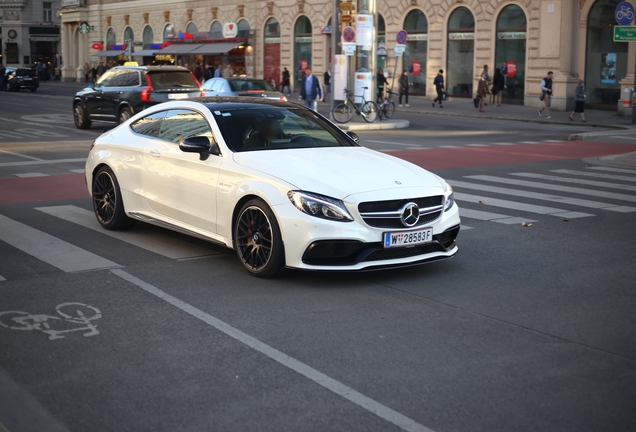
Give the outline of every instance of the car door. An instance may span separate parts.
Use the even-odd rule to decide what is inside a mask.
[[[125,91],[127,75],[130,71],[123,70],[115,71],[107,86],[103,90],[102,96],[103,100],[101,115],[116,118],[118,114],[119,105]]]
[[[186,224],[212,233],[216,232],[216,190],[222,158],[212,154],[205,160],[200,160],[199,154],[181,152],[178,144],[188,137],[205,136],[213,142],[215,138],[211,128],[204,115],[195,110],[183,109],[181,110],[169,110],[162,122],[159,136],[160,148],[154,150],[154,154],[148,154],[143,161],[143,183],[147,188],[150,205],[156,212]]]
[[[102,75],[91,90],[84,95],[87,112],[93,118],[99,118],[104,117],[109,110],[105,107],[111,102],[106,100],[104,97],[113,79],[118,72],[115,70],[111,70]]]

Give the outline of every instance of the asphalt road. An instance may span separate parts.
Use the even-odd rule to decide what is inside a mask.
[[[636,299],[634,293],[636,169],[615,168],[598,157],[636,151],[636,140],[609,137],[602,141],[564,142],[568,134],[582,130],[554,125],[538,132],[533,124],[408,115],[414,127],[405,131],[360,132],[364,144],[425,166],[454,184],[464,227],[458,238],[460,251],[454,259],[408,269],[354,274],[293,272],[279,279],[261,280],[247,276],[232,251],[140,223],[133,230],[113,235],[97,227],[80,173],[89,145],[101,128],[78,132],[72,127],[69,96],[44,90],[40,93],[0,94],[0,422],[9,432],[37,430],[161,430],[444,431],[633,431],[636,427]]]

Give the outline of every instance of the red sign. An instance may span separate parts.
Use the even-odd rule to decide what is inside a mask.
[[[509,61],[505,63],[505,65],[507,69],[507,77],[513,78],[512,77],[516,76],[517,72],[517,67],[516,63],[512,61]]]
[[[306,60],[302,60],[300,61],[301,71],[304,72],[308,66],[308,62]]]
[[[396,38],[396,40],[398,44],[403,44],[407,41],[408,35],[406,31],[405,30],[401,30],[397,33]]]
[[[91,47],[92,49],[97,50],[102,50],[103,48],[103,44],[101,43],[93,43]]]
[[[356,32],[354,28],[350,26],[348,26],[343,28],[342,33],[342,39],[346,42],[350,43],[355,41],[356,36]]]
[[[422,68],[421,63],[418,61],[414,61],[412,62],[411,63],[412,68],[414,76],[418,76],[421,74]]]

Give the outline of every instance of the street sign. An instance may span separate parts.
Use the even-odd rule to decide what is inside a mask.
[[[340,22],[343,23],[351,23],[353,20],[353,15],[347,15],[341,14],[340,18]]]
[[[356,44],[354,43],[342,43],[342,47],[343,53],[347,56],[354,56],[356,51]]]
[[[354,10],[354,6],[352,2],[343,2],[341,3],[340,4],[340,10],[344,12],[349,12],[353,10]]]
[[[354,28],[355,27],[347,26],[349,27],[344,27],[342,31],[342,37],[343,41],[348,43],[353,42],[355,41],[356,37],[356,32]]]
[[[634,7],[630,2],[624,1],[617,5],[614,16],[616,21],[619,25],[625,26],[631,24],[634,18]]]
[[[614,33],[613,38],[614,42],[631,42],[636,41],[636,26],[614,26]]]
[[[407,41],[408,37],[408,35],[406,31],[405,30],[401,30],[397,33],[396,40],[398,44],[403,44]]]
[[[379,46],[377,50],[377,56],[380,57],[386,57],[388,56],[388,52],[386,48],[383,46]]]
[[[395,44],[394,46],[394,50],[395,54],[397,57],[401,57],[405,51],[406,45],[402,44]]]

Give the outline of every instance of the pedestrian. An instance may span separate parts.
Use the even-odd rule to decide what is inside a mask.
[[[481,78],[478,83],[478,96],[480,99],[479,111],[482,112],[484,111],[485,100],[486,98],[489,93],[488,86],[487,75],[486,73],[482,73]]]
[[[502,66],[501,71],[504,77],[504,89],[508,88],[507,87],[507,82],[508,68],[506,62],[503,62]]]
[[[4,91],[6,90],[5,85],[5,77],[6,69],[1,60],[0,62],[0,91]]]
[[[499,107],[501,106],[502,95],[505,85],[505,80],[500,68],[496,68],[493,80],[492,90],[491,91],[494,98],[493,102],[494,106]]]
[[[99,64],[97,67],[97,79],[99,79],[106,71],[106,67],[105,67],[103,62],[99,62]]]
[[[223,76],[223,72],[222,69],[220,62],[219,65],[218,63],[214,72],[214,78],[219,78]]]
[[[538,115],[543,116],[544,109],[546,114],[544,118],[551,119],[550,113],[551,99],[553,92],[553,82],[552,80],[553,76],[553,72],[549,71],[546,76],[541,82],[541,88],[542,92],[540,98],[540,99],[544,104],[544,106],[538,110]]]
[[[316,110],[317,106],[317,101],[322,100],[322,90],[318,78],[313,75],[310,66],[305,69],[305,76],[303,79],[300,98],[303,100],[306,107]]]
[[[234,75],[234,71],[230,64],[228,63],[225,69],[222,74],[223,77],[229,78],[233,76]]]
[[[201,81],[203,77],[203,70],[200,62],[197,62],[195,67],[194,74],[195,77],[198,82],[202,82]]]
[[[409,83],[409,76],[407,70],[403,70],[401,77],[399,79],[399,102],[398,106],[402,108],[402,97],[405,96],[405,107],[411,107],[408,103]]]
[[[377,72],[376,81],[377,90],[376,97],[376,103],[380,103],[379,104],[383,103],[384,93],[384,86],[389,83],[388,82],[381,68],[379,68]]]
[[[281,93],[286,94],[285,93],[284,89],[287,88],[287,95],[288,97],[291,93],[290,84],[290,74],[287,68],[285,66],[283,69],[281,81],[280,91]]]
[[[95,84],[97,80],[97,68],[94,64],[91,69],[91,79],[93,84]]]
[[[89,83],[89,77],[91,70],[91,68],[87,61],[83,67],[83,71],[85,78],[85,82],[88,83]]]
[[[213,73],[210,65],[206,64],[204,68],[203,73],[204,82],[212,78],[213,77]]]
[[[59,66],[56,65],[55,68],[55,77],[56,81],[61,81],[60,70]]]
[[[331,93],[331,77],[332,73],[331,72],[331,68],[328,68],[323,77],[325,92],[325,96]]]
[[[586,98],[586,93],[584,85],[584,80],[580,80],[575,90],[575,94],[574,99],[575,103],[575,107],[574,111],[570,114],[569,118],[572,122],[574,120],[573,117],[575,113],[579,113],[583,122],[586,122],[585,118],[584,109],[585,102]]]
[[[440,69],[437,76],[435,77],[434,82],[437,94],[437,98],[432,102],[432,106],[435,107],[435,103],[439,100],[440,108],[443,108],[444,90],[445,90],[444,82],[443,69]]]
[[[485,73],[486,77],[486,80],[487,82],[490,81],[489,71],[488,70],[489,68],[487,64],[483,66],[483,69],[481,73],[482,77]]]
[[[412,61],[409,65],[408,70],[408,82],[409,86],[412,85],[413,85],[413,82],[414,70]]]

